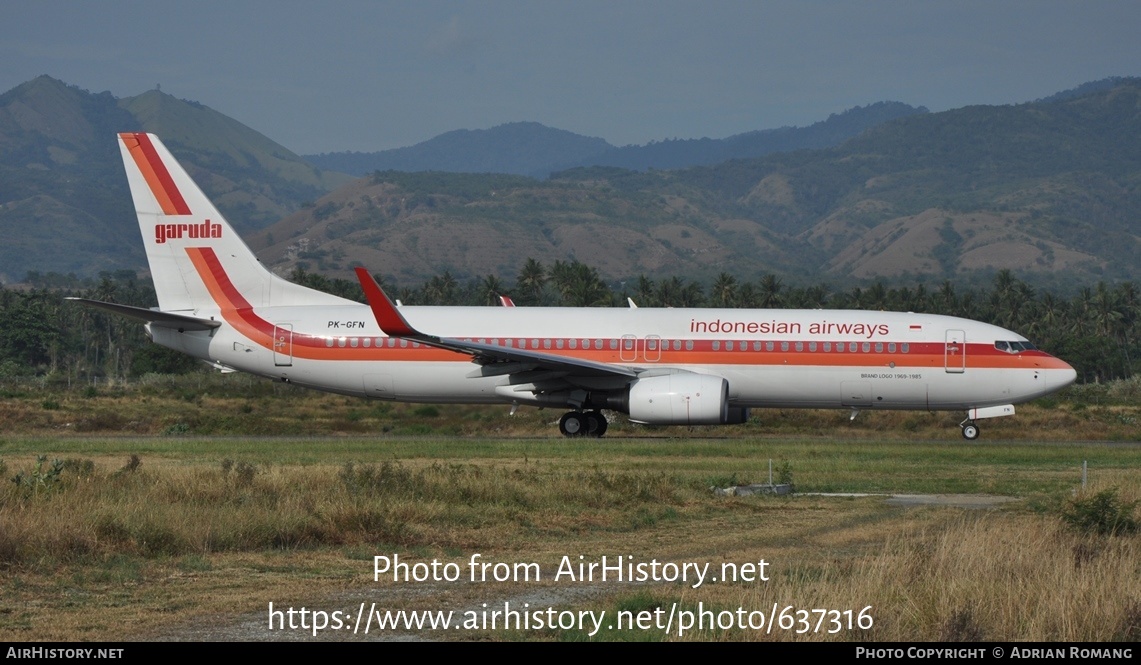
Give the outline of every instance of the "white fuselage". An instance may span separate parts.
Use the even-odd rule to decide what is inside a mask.
[[[960,409],[1020,403],[1049,393],[1074,381],[1071,367],[1041,351],[1005,352],[994,348],[997,341],[1026,341],[1021,336],[989,324],[939,315],[839,310],[792,310],[432,307],[402,307],[399,311],[417,328],[437,335],[622,365],[644,372],[689,372],[719,376],[727,379],[732,407],[781,407],[911,409]],[[367,306],[259,308],[244,315],[272,326],[273,341],[247,325],[246,331],[227,324],[212,332],[184,333],[157,330],[154,341],[239,370],[328,391],[403,401],[462,403],[531,403],[530,393],[508,376],[473,376],[479,369],[468,356],[384,335]],[[196,316],[232,320],[236,313],[197,311]]]

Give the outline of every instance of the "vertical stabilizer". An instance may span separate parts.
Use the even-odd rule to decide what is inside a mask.
[[[291,283],[275,276],[265,268],[157,137],[147,133],[120,133],[119,143],[160,307],[164,311],[193,311],[227,306],[217,298],[220,283],[232,294],[241,297],[228,300],[252,307],[288,305],[343,304],[345,300]]]

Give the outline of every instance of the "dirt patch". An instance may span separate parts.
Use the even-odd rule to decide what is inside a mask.
[[[964,508],[994,508],[1002,505],[1021,500],[1017,497],[986,495],[962,494],[891,494],[869,493],[813,493],[800,495],[807,496],[849,497],[855,498],[868,497],[885,497],[888,504],[902,506],[912,506],[933,505],[952,506]]]

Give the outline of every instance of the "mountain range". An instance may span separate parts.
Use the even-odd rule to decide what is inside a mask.
[[[599,138],[591,138],[529,122],[510,123],[484,130],[454,130],[409,147],[371,153],[347,152],[308,155],[304,158],[321,168],[362,176],[378,171],[392,170],[401,171],[492,172],[546,178],[553,172],[580,166],[612,166],[636,170],[685,168],[700,165],[710,165],[728,160],[760,157],[772,153],[834,146],[872,127],[900,117],[927,112],[925,107],[916,108],[899,102],[882,102],[853,108],[806,127],[786,127],[748,132],[723,139],[674,139],[618,148]]]
[[[1007,268],[1033,281],[1076,284],[1141,276],[1141,79],[1095,81],[1035,102],[1002,106],[974,106],[937,113],[893,101],[859,107],[807,127],[756,131],[724,139],[681,140],[622,147],[533,123],[514,123],[486,130],[450,132],[416,146],[378,154],[405,160],[401,170],[342,165],[344,171],[367,171],[361,179],[321,168],[213,109],[154,90],[128,99],[92,93],[44,76],[0,95],[0,223],[7,241],[0,249],[0,281],[19,281],[29,270],[93,274],[101,270],[146,268],[114,137],[117,131],[157,132],[267,264],[284,274],[299,266],[347,277],[359,263],[397,283],[416,283],[447,270],[461,278],[493,274],[512,281],[525,259],[586,262],[612,281],[673,274],[703,280],[724,271],[749,280],[769,272],[800,281],[861,282],[882,277],[897,280],[968,278]]]

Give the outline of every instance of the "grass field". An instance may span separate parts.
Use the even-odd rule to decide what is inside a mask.
[[[518,433],[395,435],[196,436],[179,429],[163,435],[92,435],[31,427],[0,438],[4,483],[0,490],[0,640],[381,639],[389,637],[478,640],[955,640],[1135,641],[1141,638],[1141,547],[1133,504],[1141,499],[1141,450],[1124,427],[1110,444],[1037,441],[1035,421],[1122,407],[1066,404],[1020,411],[1022,442],[991,437],[971,444],[944,430],[948,416],[871,414],[861,429],[796,413],[793,422],[721,432],[622,429],[602,441],[526,434],[552,416],[531,411]],[[274,607],[344,612],[354,620],[359,609],[451,611],[476,623],[471,630],[321,631],[269,631],[270,602]],[[603,556],[680,565],[766,564],[767,580],[625,582],[556,577],[562,563],[599,562]],[[592,636],[592,627],[478,626],[505,603],[514,610],[553,609],[552,617],[604,616],[608,622]],[[1019,499],[993,508],[891,504],[883,496],[839,497],[813,495],[829,492],[999,495]],[[414,564],[455,564],[460,580],[394,581],[389,573],[374,581],[374,555]],[[416,423],[510,421],[499,411],[384,405]],[[795,496],[716,497],[710,488],[767,481],[770,458],[797,486]],[[477,553],[482,564],[535,564],[540,580],[471,581],[469,564]],[[369,403],[316,395],[291,408],[339,420],[338,410],[370,407]],[[74,401],[134,418],[138,397],[76,396]],[[7,413],[36,407],[41,394],[5,399]],[[931,426],[882,432],[901,418],[931,418]],[[41,411],[83,416],[66,398]],[[151,394],[152,407],[195,400]],[[646,626],[610,630],[621,614]],[[707,625],[681,630],[685,616],[697,621],[705,611]],[[1080,491],[1082,461],[1088,461],[1090,486]],[[252,410],[285,410],[270,398]]]

